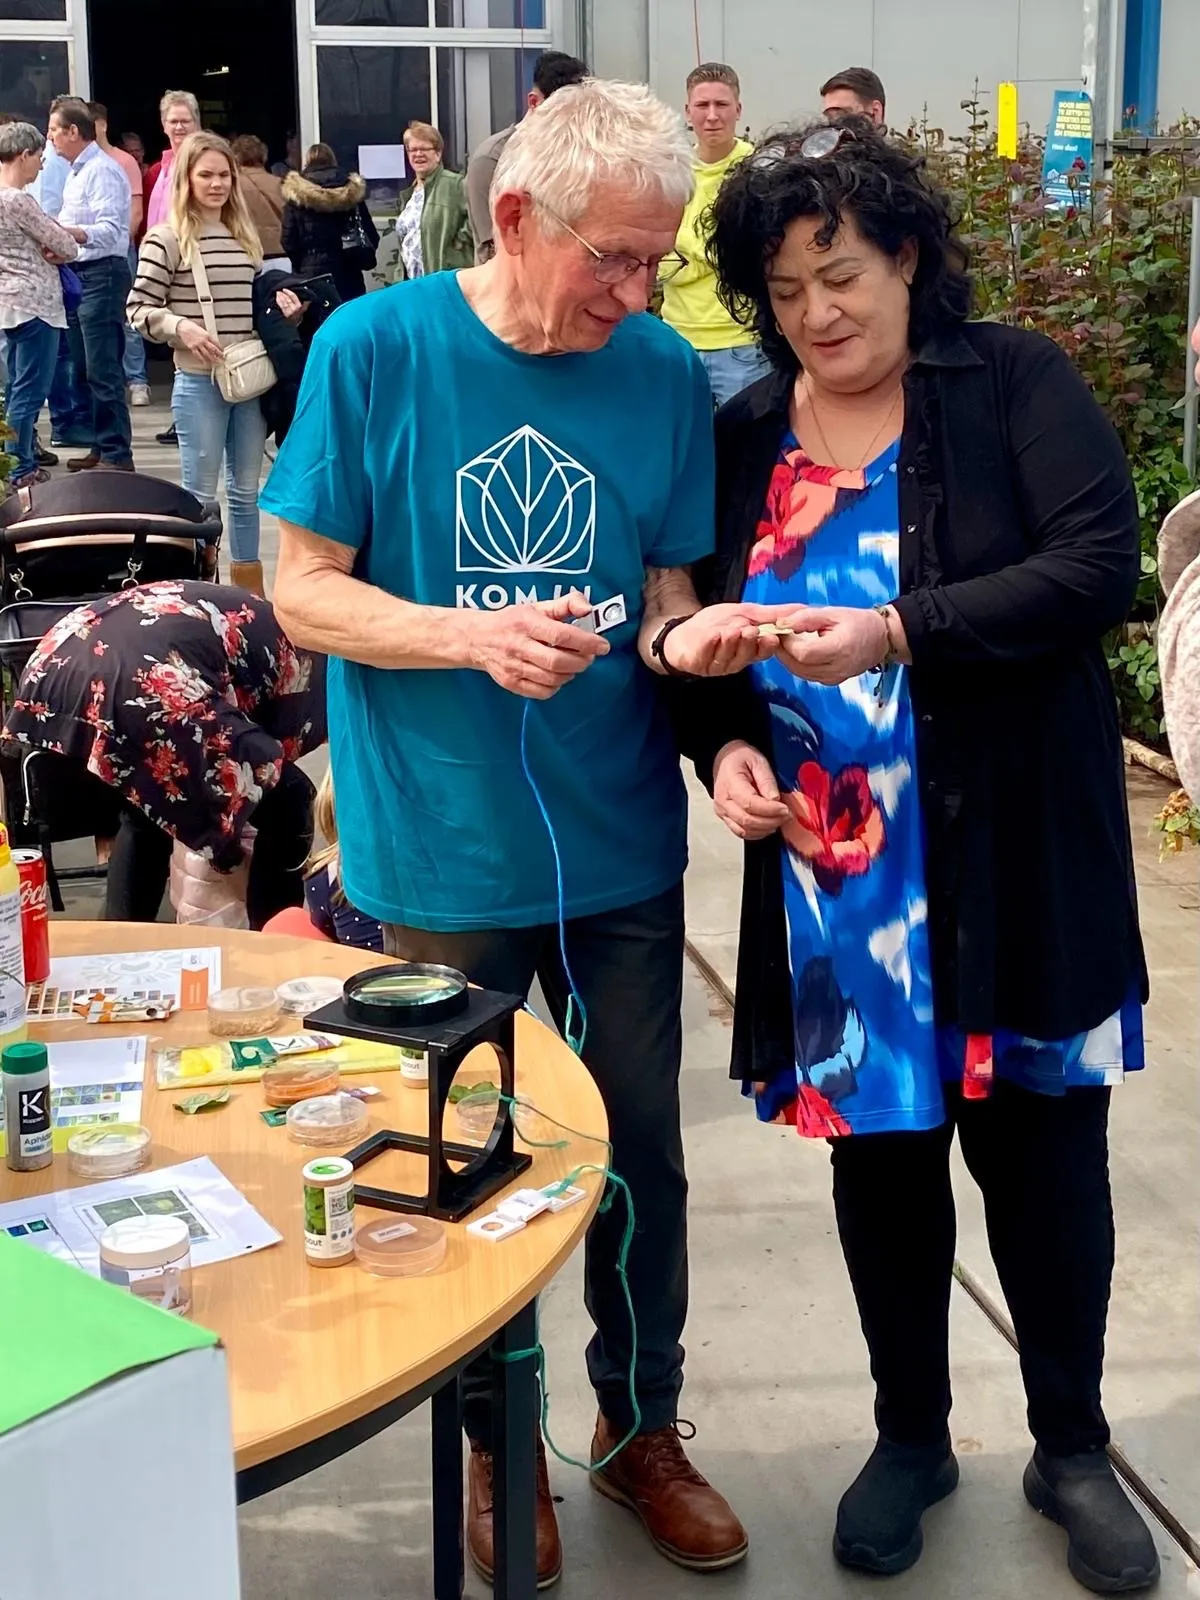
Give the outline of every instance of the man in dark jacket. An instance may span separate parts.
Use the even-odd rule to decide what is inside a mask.
[[[334,151],[326,143],[310,147],[302,173],[290,173],[283,183],[284,207],[281,226],[283,250],[301,278],[331,274],[341,301],[357,298],[365,292],[363,273],[373,267],[380,237],[365,203],[366,185],[362,177],[338,166]]]

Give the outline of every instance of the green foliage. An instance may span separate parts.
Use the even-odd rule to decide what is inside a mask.
[[[972,253],[979,315],[1039,330],[1067,351],[1110,418],[1128,454],[1137,493],[1142,545],[1142,574],[1130,626],[1109,641],[1109,659],[1127,731],[1148,743],[1162,746],[1162,709],[1154,635],[1159,603],[1156,556],[1157,531],[1166,513],[1194,487],[1182,463],[1191,195],[1200,192],[1200,154],[1181,148],[1117,158],[1109,185],[1097,185],[1066,211],[1048,208],[1041,191],[1042,142],[1026,138],[1014,163],[1000,158],[977,92],[963,107],[970,119],[965,134],[950,137],[924,123],[911,127],[907,137],[958,202],[961,235]]]
[[[1154,820],[1154,826],[1162,835],[1160,842],[1160,859],[1182,852],[1188,845],[1194,846],[1200,843],[1200,808],[1194,805],[1185,791],[1179,788],[1170,796],[1162,810]]]

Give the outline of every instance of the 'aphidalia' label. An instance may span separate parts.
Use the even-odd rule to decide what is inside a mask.
[[[48,1086],[44,1085],[36,1088],[21,1088],[18,1093],[17,1151],[21,1157],[34,1157],[43,1155],[52,1150],[52,1136],[50,1112],[50,1091]]]

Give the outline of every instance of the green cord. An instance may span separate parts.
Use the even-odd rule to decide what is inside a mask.
[[[631,1354],[629,1372],[629,1393],[634,1422],[625,1437],[599,1461],[585,1462],[565,1454],[555,1444],[549,1429],[550,1396],[547,1377],[546,1354],[540,1338],[533,1348],[505,1353],[493,1352],[493,1360],[508,1365],[535,1359],[542,1396],[541,1429],[548,1448],[559,1461],[590,1473],[599,1471],[610,1464],[640,1431],[642,1418],[636,1391],[636,1371],[638,1348],[638,1330],[628,1278],[628,1260],[636,1228],[634,1203],[627,1182],[612,1170],[612,1146],[610,1141],[575,1129],[544,1113],[527,1101],[500,1095],[511,1111],[520,1106],[535,1112],[552,1125],[576,1138],[605,1145],[608,1157],[605,1165],[583,1164],[550,1187],[546,1192],[563,1193],[581,1177],[591,1173],[599,1174],[605,1179],[606,1191],[597,1211],[598,1216],[610,1211],[619,1190],[626,1196],[627,1216],[616,1267],[629,1315],[631,1328]],[[568,1141],[541,1142],[522,1138],[532,1148],[561,1149],[568,1147]],[[540,1304],[534,1312],[540,1330]],[[480,1090],[478,1094],[490,1096],[495,1090]]]

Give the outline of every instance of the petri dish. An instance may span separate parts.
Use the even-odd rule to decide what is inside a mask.
[[[237,1038],[257,1036],[267,1031],[278,1022],[281,1014],[281,1005],[275,989],[263,987],[232,987],[218,990],[208,999],[208,1023],[210,1032],[221,1037]]]
[[[333,1147],[357,1142],[366,1132],[369,1118],[366,1106],[352,1095],[341,1092],[305,1099],[293,1104],[287,1112],[286,1121],[291,1138],[304,1145]]]
[[[123,1176],[140,1170],[149,1165],[151,1154],[151,1133],[144,1125],[132,1123],[77,1128],[67,1139],[68,1171],[77,1176],[98,1179]]]
[[[263,1069],[261,1080],[267,1104],[276,1107],[292,1106],[309,1098],[331,1095],[339,1089],[340,1073],[336,1063],[317,1060],[307,1062],[285,1058]]]
[[[347,980],[342,991],[346,1014],[356,1021],[376,1026],[409,1028],[440,1021],[459,1014],[466,1009],[469,1001],[468,980],[461,971],[442,965],[410,963],[372,968]]]
[[[392,1215],[359,1226],[355,1236],[355,1254],[360,1265],[376,1276],[421,1276],[436,1270],[444,1261],[447,1250],[446,1229],[435,1220],[416,1214],[401,1220]]]
[[[284,1014],[290,1016],[302,1016],[341,998],[343,991],[343,980],[323,975],[316,975],[287,980],[279,985],[276,992]]]

